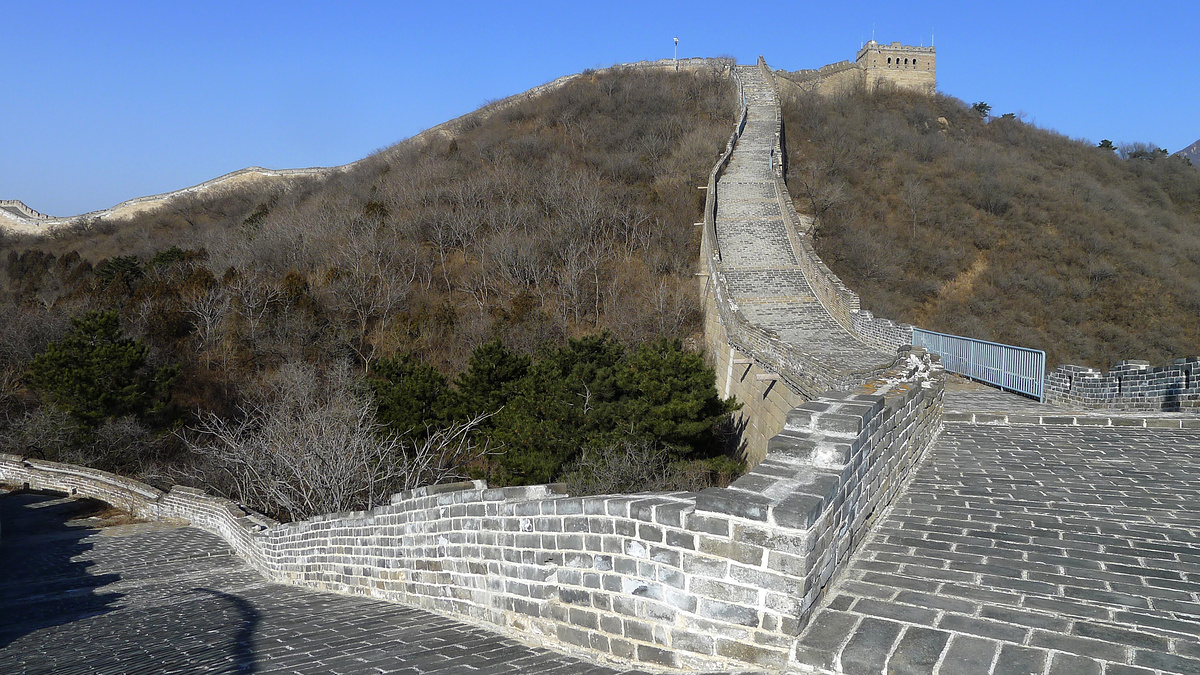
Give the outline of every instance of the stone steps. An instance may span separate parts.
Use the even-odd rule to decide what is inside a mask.
[[[749,322],[777,332],[783,340],[799,350],[816,356],[834,370],[847,372],[870,369],[887,360],[888,355],[865,346],[834,320],[817,298],[800,268],[778,200],[771,158],[777,131],[776,101],[771,87],[756,66],[739,66],[738,70],[749,105],[746,127],[718,184],[716,226],[725,286]]]

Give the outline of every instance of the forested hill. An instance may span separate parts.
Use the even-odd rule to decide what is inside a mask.
[[[818,215],[816,239],[819,254],[874,313],[929,329],[1046,350],[1049,364],[1070,363],[1106,368],[1120,359],[1146,359],[1157,364],[1200,354],[1200,175],[1185,159],[1148,144],[1098,148],[1031,125],[1012,115],[989,116],[985,105],[969,107],[954,98],[880,89],[830,99],[801,95],[783,100],[789,157],[789,188],[800,210]]]
[[[1175,155],[1185,158],[1195,167],[1200,169],[1200,140],[1199,140],[1189,146],[1175,153]]]
[[[269,431],[329,450],[342,467],[348,438],[381,438],[375,423],[409,445],[471,421],[485,455],[472,456],[472,472],[501,484],[553,480],[569,468],[582,448],[625,443],[637,468],[713,457],[722,449],[715,428],[725,412],[701,357],[684,349],[700,327],[695,272],[704,183],[736,120],[737,102],[726,61],[712,60],[681,69],[621,67],[583,74],[558,87],[464,118],[452,137],[433,133],[385,150],[329,177],[186,196],[130,220],[90,221],[41,239],[10,237],[0,244],[0,444],[5,450],[96,465],[160,481],[197,480],[283,517],[297,514],[284,496],[245,495],[237,462],[256,461],[261,472],[275,459],[221,456],[212,440]],[[413,452],[363,440],[361,470]],[[339,441],[305,419],[345,431]],[[370,501],[359,492],[333,511]],[[617,416],[638,418],[640,424],[615,427]]]

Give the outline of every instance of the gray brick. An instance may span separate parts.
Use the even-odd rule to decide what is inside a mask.
[[[1092,659],[1076,655],[1061,653],[1055,653],[1047,675],[1101,675],[1102,671],[1101,663]]]
[[[938,673],[946,675],[989,675],[999,644],[991,640],[961,635],[955,635],[951,640]]]
[[[888,662],[887,672],[899,675],[927,675],[933,672],[934,667],[938,662],[942,652],[947,643],[950,633],[916,627],[908,627]]]
[[[1161,652],[1137,650],[1133,661],[1135,665],[1152,668],[1179,675],[1200,675],[1200,660],[1188,658]]]
[[[795,657],[798,662],[820,668],[828,669],[832,667],[839,649],[860,619],[857,615],[837,611],[825,610],[818,614],[798,640],[795,649]]]
[[[937,619],[937,612],[929,609],[909,606],[867,598],[863,598],[857,601],[853,607],[853,611],[864,614],[927,626],[932,626]]]
[[[1029,630],[1023,626],[1019,626],[992,621],[988,621],[952,614],[945,614],[938,623],[937,627],[946,630],[965,633],[1009,642],[1022,643]]]
[[[1034,631],[1030,639],[1029,645],[1081,655],[1092,656],[1114,662],[1126,662],[1126,650],[1123,646],[1091,639],[1077,637],[1044,631],[1039,629]]]
[[[850,639],[842,650],[840,659],[844,674],[849,675],[861,675],[878,673],[890,653],[900,634],[902,625],[894,622],[866,617],[861,622]]]
[[[1168,651],[1169,645],[1166,638],[1145,633],[1081,621],[1077,621],[1072,632],[1077,635],[1122,645],[1126,645],[1159,651]]]
[[[992,675],[1027,675],[1043,672],[1047,655],[1046,651],[1007,644],[1003,644]]]

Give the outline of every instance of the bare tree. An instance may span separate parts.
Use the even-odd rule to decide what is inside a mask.
[[[824,214],[830,209],[843,201],[845,194],[845,187],[828,166],[809,161],[803,164],[795,174],[797,179],[810,206],[814,220],[814,233],[823,223]]]
[[[238,300],[237,311],[245,322],[250,339],[255,342],[258,338],[260,329],[274,307],[281,301],[283,294],[279,287],[254,274],[240,274],[230,285],[229,289]]]
[[[231,301],[229,294],[223,287],[217,286],[193,298],[185,307],[187,312],[195,318],[197,336],[200,342],[200,350],[205,356],[206,366],[211,366],[211,347],[218,341],[220,327],[228,312]]]
[[[922,215],[929,196],[929,190],[918,180],[908,176],[904,181],[901,193],[901,197],[912,218],[912,235],[915,239],[917,233],[917,225]]]
[[[256,509],[285,518],[301,519],[324,513],[374,507],[385,502],[392,492],[463,477],[463,467],[487,454],[487,446],[476,444],[473,431],[488,415],[429,431],[415,439],[388,433],[377,423],[370,397],[356,389],[348,364],[340,364],[321,377],[311,365],[287,363],[263,397],[242,407],[240,420],[227,420],[211,414],[183,437],[193,451],[211,459],[229,484],[232,497]]]

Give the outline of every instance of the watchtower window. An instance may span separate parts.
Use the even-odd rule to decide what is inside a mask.
[[[908,61],[910,61],[906,58],[904,62],[906,64],[904,65],[908,65]]]
[[[887,62],[889,65],[893,62],[892,61],[891,57],[888,57]]]
[[[917,64],[917,60],[915,59],[913,59],[913,65],[916,66]]]

